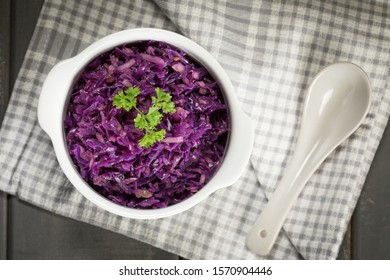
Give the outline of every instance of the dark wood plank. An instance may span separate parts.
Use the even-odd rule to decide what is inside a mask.
[[[20,67],[34,28],[38,16],[44,0],[24,1],[1,0],[0,3],[0,88],[0,124],[2,122],[9,99],[13,85]],[[1,192],[0,195],[0,259],[5,259],[7,255],[8,219],[8,196]],[[22,10],[24,15],[23,19],[16,19],[15,15],[17,10]]]
[[[4,192],[0,192],[0,260],[3,260],[7,258],[7,196]]]
[[[352,256],[353,259],[390,259],[390,174],[389,170],[390,162],[390,125],[388,124],[376,153],[374,160],[368,175],[352,221],[352,247],[353,245]]]
[[[13,86],[20,68],[23,61],[24,56],[29,44],[31,38],[42,6],[45,0],[31,0],[27,1],[21,0],[11,0],[12,21],[11,30],[12,34],[11,41],[11,55],[12,63],[10,64],[11,72],[11,86]]]
[[[6,108],[6,106],[8,103],[10,92],[10,77],[9,72],[10,58],[10,47],[11,5],[10,0],[4,0],[0,2],[0,70],[0,125],[1,125]],[[6,258],[7,252],[7,205],[7,196],[4,192],[0,192],[0,260]]]
[[[149,245],[103,229],[81,222],[59,216],[21,201],[12,196],[9,202],[10,210],[12,214],[9,218],[9,253],[8,257],[11,259],[179,259],[174,255]]]
[[[352,233],[351,228],[351,224],[349,224],[348,228],[345,234],[343,242],[341,245],[337,259],[340,260],[350,260],[351,258],[351,254],[352,250],[351,245],[351,235]]]
[[[11,15],[11,9],[10,0],[0,1],[0,56],[0,124],[4,114],[8,103],[10,91],[10,77],[9,73],[10,57],[10,47]]]

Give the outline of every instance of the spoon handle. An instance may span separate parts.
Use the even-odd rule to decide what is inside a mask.
[[[278,188],[275,192],[272,197],[267,204],[265,208],[257,219],[249,232],[246,239],[246,245],[250,250],[256,254],[264,256],[268,255],[275,242],[289,211],[291,208],[293,200],[287,196],[282,188]]]
[[[308,143],[304,140],[297,144],[297,149],[278,186],[259,217],[258,217],[248,234],[246,240],[246,246],[253,252],[259,255],[267,255],[270,251],[294,202],[310,177],[324,159],[323,155],[319,156],[318,150],[323,150],[318,143]]]

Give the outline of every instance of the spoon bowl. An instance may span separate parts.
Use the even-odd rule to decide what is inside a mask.
[[[247,247],[253,252],[260,255],[268,255],[294,202],[310,177],[329,154],[358,128],[367,114],[371,101],[371,88],[367,74],[355,64],[347,62],[338,62],[323,69],[313,80],[308,90],[302,117],[300,131],[294,153],[285,171],[284,175],[271,198],[247,235],[246,242]]]

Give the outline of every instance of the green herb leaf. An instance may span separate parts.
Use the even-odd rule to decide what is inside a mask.
[[[152,130],[160,123],[163,116],[160,112],[159,109],[159,108],[153,106],[149,108],[148,112],[145,116],[145,118],[149,124],[149,126],[148,130],[150,131]]]
[[[122,108],[128,111],[134,108],[138,113],[134,121],[134,125],[138,130],[145,131],[145,134],[138,144],[142,147],[150,147],[156,142],[162,141],[165,137],[166,133],[165,128],[157,131],[157,127],[161,122],[163,115],[160,111],[161,109],[164,114],[176,112],[175,106],[174,102],[171,101],[172,97],[170,94],[163,91],[159,88],[155,88],[156,96],[152,96],[152,106],[148,110],[147,114],[143,114],[137,106],[137,101],[136,97],[140,94],[140,89],[137,87],[131,87],[124,91],[119,91],[112,99],[112,105],[119,109]]]
[[[155,143],[154,139],[152,135],[148,133],[144,133],[146,134],[139,140],[139,144],[142,148],[143,147],[147,148],[151,146]]]
[[[161,131],[157,131],[153,133],[155,141],[158,142],[162,141],[165,137],[166,133],[166,130],[164,129],[159,130]]]
[[[145,147],[146,148],[151,147],[154,143],[162,141],[165,137],[166,133],[165,129],[161,129],[160,131],[155,131],[151,133],[145,133],[145,134],[141,140],[140,138],[139,144],[141,147]]]
[[[158,98],[153,98],[152,96],[152,100],[154,105],[155,106],[162,109],[165,114],[169,113],[173,113],[177,111],[175,109],[175,105],[171,100],[172,96],[170,94],[163,91],[159,88],[156,88],[155,90],[157,97]]]
[[[168,103],[164,103],[162,107],[162,109],[164,113],[172,113],[176,112],[175,105],[173,102],[166,102]]]
[[[158,102],[170,102],[172,97],[171,96],[170,94],[163,91],[159,88],[156,88],[155,91],[157,95],[157,98]]]
[[[148,124],[146,120],[144,115],[138,114],[137,113],[137,117],[134,120],[135,127],[140,130],[143,130],[147,128],[148,126]]]
[[[112,97],[113,104],[117,109],[123,108],[127,111],[130,111],[131,109],[136,107],[136,96],[140,94],[140,89],[137,87],[131,87],[133,88],[129,88],[125,91],[126,92],[120,91],[115,95]]]

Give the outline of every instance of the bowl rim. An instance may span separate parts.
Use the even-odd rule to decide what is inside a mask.
[[[56,65],[49,74],[43,86],[38,108],[38,119],[41,126],[50,136],[60,165],[67,177],[78,191],[86,198],[107,211],[129,218],[142,219],[155,219],[170,216],[184,211],[198,204],[216,190],[233,184],[240,176],[248,162],[253,142],[253,128],[249,119],[240,108],[232,83],[222,67],[212,55],[202,47],[193,41],[179,34],[167,30],[152,28],[139,28],[120,31],[102,38],[91,44],[77,55]],[[132,208],[115,203],[97,192],[84,180],[74,166],[73,162],[69,155],[63,128],[63,117],[66,112],[72,86],[78,75],[88,63],[100,54],[121,45],[138,41],[146,41],[148,40],[163,41],[187,53],[199,63],[207,69],[220,86],[228,106],[231,124],[231,130],[227,149],[220,167],[207,184],[190,197],[176,204],[157,209],[144,209]],[[57,104],[57,110],[53,109],[55,116],[56,124],[45,127],[45,100],[44,96],[50,87],[50,81],[58,83],[58,78],[66,85],[57,99],[53,101]],[[238,151],[241,134],[239,127],[246,131],[248,136],[246,143],[249,147],[241,147],[246,151],[242,154]],[[234,162],[241,158],[241,162]]]

